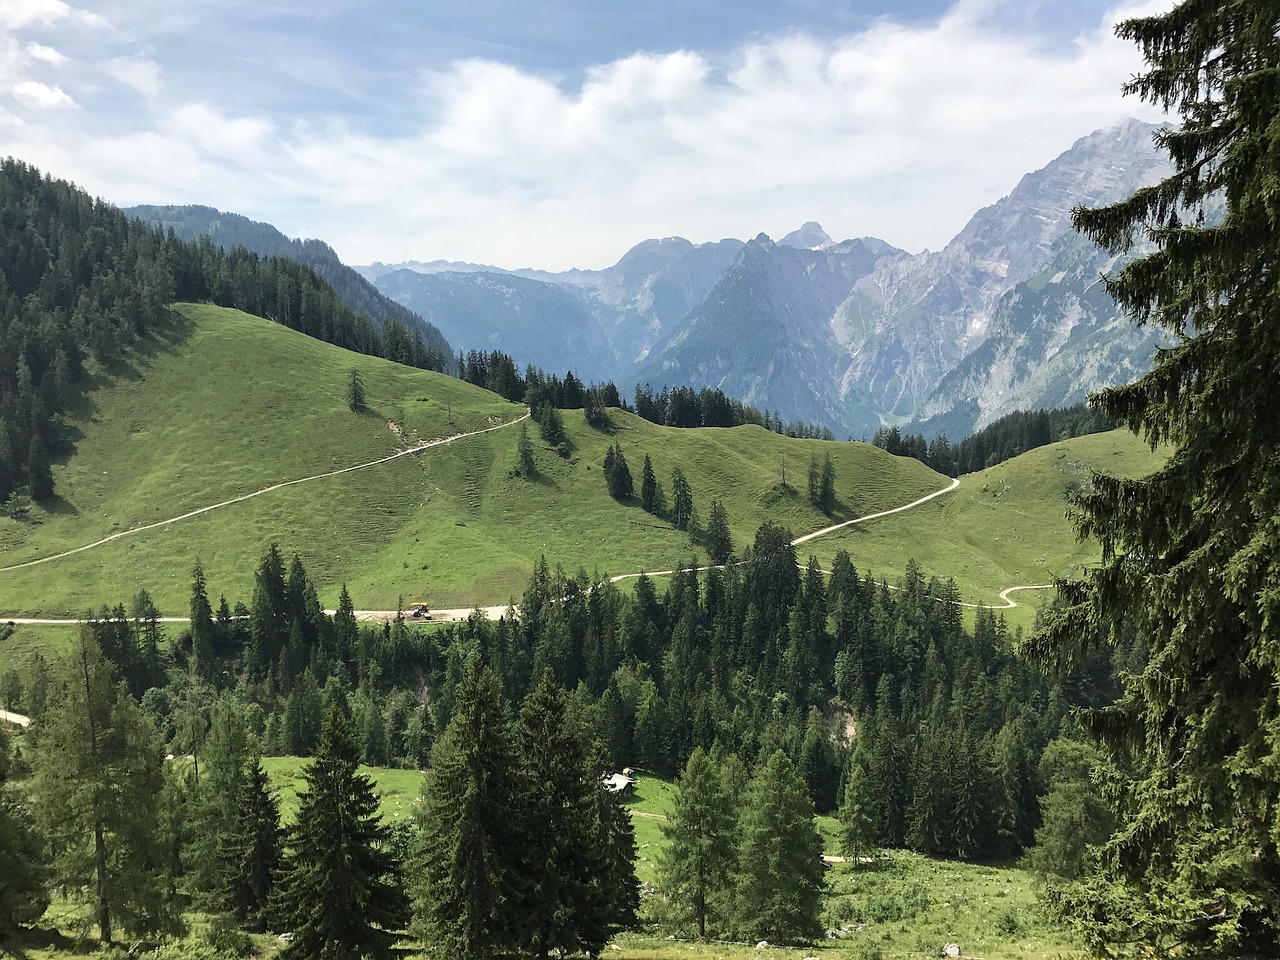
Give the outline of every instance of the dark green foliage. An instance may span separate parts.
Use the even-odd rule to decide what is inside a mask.
[[[31,829],[32,812],[19,796],[7,786],[9,743],[4,731],[0,728],[0,944],[6,944],[22,926],[33,923],[44,913],[50,901],[45,884],[47,872],[44,845],[41,838]]]
[[[615,442],[607,452],[603,466],[604,474],[609,493],[614,499],[623,500],[630,498],[633,494],[633,481],[624,455],[619,443]]]
[[[1003,462],[1030,450],[1061,440],[1112,430],[1120,423],[1098,406],[1084,403],[1061,409],[1012,412],[977,431],[957,444],[951,444],[944,435],[927,442],[923,434],[907,434],[894,427],[878,429],[870,441],[893,455],[914,457],[940,473],[953,477],[978,471]]]
[[[1092,780],[1099,758],[1096,749],[1087,744],[1069,740],[1056,740],[1049,744],[1040,762],[1040,777],[1047,791],[1040,803],[1042,825],[1035,833],[1036,844],[1025,856],[1026,865],[1046,880],[1081,880],[1097,871],[1096,850],[1109,838],[1115,826],[1115,819]]]
[[[873,856],[875,851],[875,824],[873,818],[873,805],[866,757],[856,750],[851,757],[845,771],[841,800],[837,813],[839,824],[839,849],[841,856],[857,864],[864,857]]]
[[[494,674],[474,657],[465,667],[465,679],[458,693],[454,715],[435,745],[417,816],[421,834],[421,847],[415,858],[414,910],[415,928],[432,946],[433,955],[461,960],[485,960],[516,946],[522,919],[517,907],[520,891],[517,878],[518,823],[515,810],[519,800],[516,761],[503,705],[501,688]]]
[[[679,467],[673,469],[672,476],[672,496],[671,519],[673,525],[680,530],[688,530],[693,517],[694,509],[693,498],[691,488]]]
[[[643,466],[640,498],[642,509],[650,513],[656,513],[658,501],[658,486],[650,458],[646,454]]]
[[[699,747],[690,756],[678,781],[673,810],[661,828],[668,844],[659,862],[661,891],[674,916],[692,920],[700,937],[706,938],[709,923],[712,930],[724,930],[731,919],[732,892],[736,862],[736,804],[720,762]]]
[[[586,741],[576,719],[570,714],[567,695],[547,669],[522,705],[516,729],[520,755],[520,799],[516,807],[520,826],[522,942],[530,955],[541,957],[559,953],[598,955],[619,921],[625,922],[626,904],[610,904],[609,894],[616,891],[616,884],[604,882],[612,869],[623,865],[603,848],[604,831],[590,827],[601,811],[599,774],[591,772]]]
[[[532,444],[528,436],[527,425],[521,422],[517,443],[517,460],[512,472],[514,476],[524,478],[532,477],[536,471],[533,452]]]
[[[31,439],[27,460],[28,484],[32,498],[39,502],[48,502],[53,496],[54,487],[48,451],[41,433],[35,432]]]
[[[350,372],[346,386],[346,401],[350,410],[358,413],[365,409],[366,395],[364,383],[358,369],[353,367]]]
[[[409,922],[409,908],[402,886],[399,863],[389,845],[389,829],[379,821],[377,796],[368,777],[358,773],[358,753],[348,720],[336,706],[326,716],[316,755],[304,771],[305,787],[299,792],[297,821],[288,833],[283,867],[275,890],[274,913],[294,934],[282,955],[292,957],[355,958],[389,956],[398,932]]]
[[[722,503],[714,499],[711,504],[709,517],[705,534],[705,546],[712,564],[721,565],[727,563],[733,552],[733,543],[726,512]]]
[[[267,920],[267,911],[281,857],[282,834],[277,799],[270,791],[266,775],[259,758],[254,756],[246,765],[234,811],[234,828],[228,839],[226,854],[231,868],[227,874],[223,891],[224,901],[237,921],[260,930]]]
[[[101,940],[110,942],[119,928],[135,936],[174,931],[178,925],[159,828],[159,802],[162,792],[162,748],[156,732],[118,681],[99,648],[91,627],[82,628],[70,657],[60,667],[46,707],[39,720],[35,748],[32,752],[32,805],[42,829],[56,840],[50,878],[86,907],[85,927],[96,924]]]
[[[778,418],[751,405],[730,398],[717,388],[705,388],[698,390],[688,387],[663,388],[660,393],[654,394],[651,385],[637,385],[635,393],[635,413],[653,423],[677,427],[725,427],[754,424],[784,435],[799,438],[833,440],[830,428],[815,424],[800,422],[785,424]],[[614,407],[621,403],[609,403]]]
[[[738,872],[736,903],[740,926],[750,939],[762,939],[779,943],[809,942],[821,936],[820,909],[824,883],[821,840],[814,822],[814,809],[803,781],[784,752],[778,749],[750,782],[739,823]]]
[[[1159,956],[1267,957],[1280,955],[1280,851],[1274,817],[1280,786],[1279,646],[1280,576],[1275,560],[1280,547],[1280,399],[1274,369],[1280,350],[1280,204],[1280,6],[1272,0],[1185,0],[1166,13],[1124,21],[1117,33],[1138,43],[1148,65],[1125,89],[1182,116],[1182,125],[1155,134],[1175,168],[1166,180],[1108,208],[1075,211],[1073,221],[1088,238],[1117,253],[1129,252],[1137,238],[1154,240],[1155,251],[1132,261],[1105,284],[1110,295],[1138,321],[1161,329],[1171,346],[1157,353],[1152,371],[1132,384],[1102,391],[1093,400],[1148,441],[1173,448],[1166,465],[1148,477],[1126,480],[1102,476],[1077,501],[1079,531],[1101,543],[1103,562],[1080,583],[1059,587],[1068,605],[1031,647],[1040,658],[1061,667],[1100,641],[1121,643],[1126,623],[1148,645],[1148,658],[1126,679],[1118,702],[1084,718],[1115,768],[1106,779],[1105,795],[1114,799],[1119,827],[1101,852],[1100,870],[1057,902],[1084,930],[1091,949]]]
[[[550,446],[556,446],[565,440],[563,420],[558,410],[549,402],[544,401],[537,409],[535,418],[538,424],[542,440]]]

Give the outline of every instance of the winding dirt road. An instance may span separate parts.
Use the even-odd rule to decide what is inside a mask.
[[[318,474],[277,483],[253,492],[210,505],[167,519],[117,532],[92,543],[56,554],[0,568],[0,573],[15,571],[58,560],[101,546],[116,540],[154,529],[170,525],[225,507],[240,503],[281,489],[348,473],[391,462],[406,456],[415,455],[433,447],[506,428],[527,419],[530,414],[526,412],[523,416],[498,425],[480,430],[457,434],[424,442],[389,456]]]
[[[0,574],[51,562],[93,549],[122,538],[179,522],[288,487],[344,474],[387,463],[408,456],[419,454],[430,448],[506,428],[529,418],[527,411],[523,416],[492,427],[428,441],[388,456],[327,472],[277,483],[253,492],[200,508],[175,517],[115,533],[89,544],[56,554],[0,568]],[[903,505],[835,524],[795,538],[790,543],[795,546],[852,526],[865,523],[910,510],[957,489],[961,480],[955,477],[947,486]],[[509,604],[473,608],[439,609],[431,611],[430,622],[464,621],[478,609],[490,620],[497,620],[510,608]],[[1053,584],[1009,586],[999,594],[1003,606],[961,602],[960,606],[973,608],[988,606],[992,609],[1010,609],[1020,606],[1010,595],[1016,591],[1050,589]],[[36,626],[73,626],[86,622],[82,619],[27,617],[6,617],[0,613],[0,622]],[[392,610],[355,611],[356,619],[367,622],[390,621],[402,612]],[[652,577],[673,575],[676,571],[665,570],[612,576],[606,582],[617,583],[645,575]],[[159,623],[182,624],[189,622],[189,617],[161,617]],[[700,572],[713,568],[705,565],[696,569]]]

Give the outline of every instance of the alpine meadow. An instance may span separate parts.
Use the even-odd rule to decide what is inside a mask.
[[[1280,958],[1280,6],[1273,0],[1181,0],[1105,12],[1096,0],[1030,9],[925,0],[909,13],[875,1],[853,13],[801,4],[602,11],[573,0],[511,18],[485,4],[167,5],[33,1],[0,13],[0,126],[14,145],[0,164],[0,953],[30,960],[287,960],[584,958],[746,960],[1168,960]],[[900,229],[919,253],[867,234],[838,241],[797,211],[820,202],[825,222]],[[803,225],[787,234],[727,236],[782,217]],[[298,239],[229,205],[332,239]],[[719,240],[652,239],[655,222]]]

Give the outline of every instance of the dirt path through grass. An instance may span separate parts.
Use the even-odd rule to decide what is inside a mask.
[[[506,428],[527,419],[530,415],[526,412],[523,416],[499,425],[471,432],[457,434],[424,442],[386,457],[323,473],[277,483],[253,492],[200,508],[172,518],[117,532],[92,543],[53,555],[0,568],[0,574],[51,562],[87,551],[125,537],[173,524],[225,507],[243,502],[281,489],[348,473],[391,462],[400,458],[421,453],[430,448]],[[51,621],[33,621],[37,623],[48,623]]]

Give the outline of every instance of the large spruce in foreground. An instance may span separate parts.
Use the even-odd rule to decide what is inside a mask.
[[[292,932],[292,941],[284,953],[290,957],[336,959],[387,956],[410,915],[402,886],[399,863],[391,850],[388,828],[379,820],[377,795],[369,778],[357,772],[359,755],[348,719],[335,704],[326,717],[314,759],[304,771],[306,786],[298,795],[299,808],[295,825],[289,831],[284,868],[276,887],[276,915]]]
[[[1066,661],[1130,623],[1150,647],[1146,665],[1126,680],[1119,702],[1087,718],[1115,762],[1108,793],[1116,799],[1119,827],[1103,849],[1101,873],[1061,892],[1059,902],[1098,953],[1152,956],[1280,957],[1280,452],[1280,42],[1280,5],[1273,0],[1185,0],[1166,13],[1124,21],[1117,32],[1140,45],[1149,67],[1126,90],[1183,116],[1184,125],[1155,135],[1176,166],[1169,178],[1109,208],[1075,211],[1074,222],[1088,237],[1118,253],[1129,250],[1137,237],[1155,241],[1156,251],[1129,264],[1107,283],[1108,292],[1140,322],[1159,325],[1173,345],[1158,353],[1153,371],[1133,384],[1103,391],[1094,400],[1154,445],[1167,442],[1174,450],[1166,466],[1140,481],[1096,476],[1092,491],[1078,500],[1080,533],[1100,540],[1104,562],[1081,583],[1061,587],[1072,605],[1033,646],[1047,660]]]

